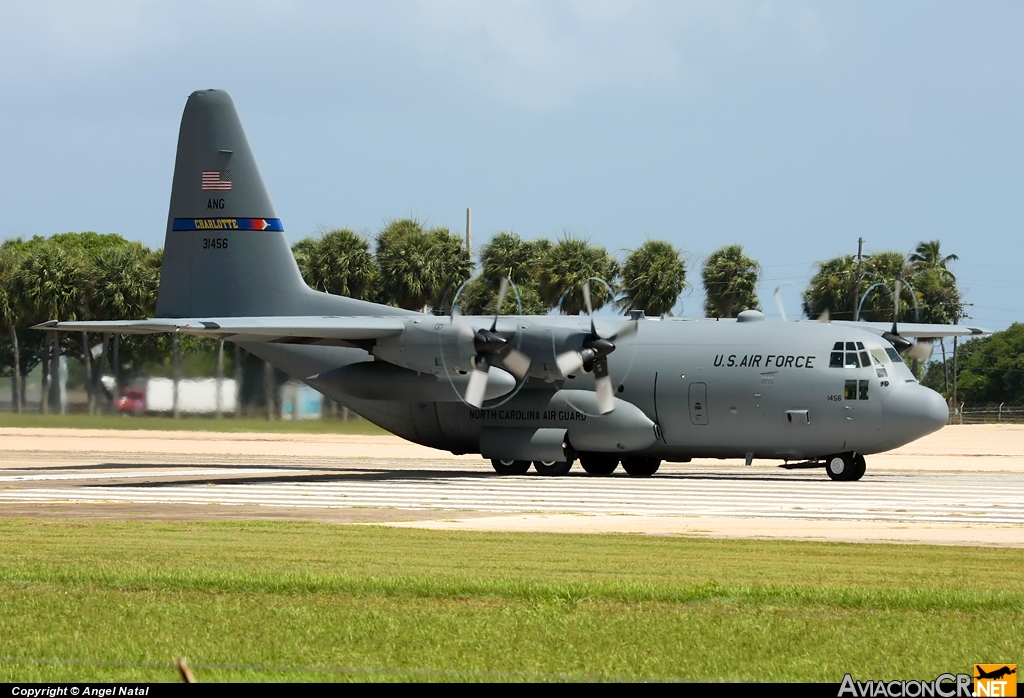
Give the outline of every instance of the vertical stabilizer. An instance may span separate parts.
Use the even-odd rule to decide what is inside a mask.
[[[282,226],[268,195],[230,94],[213,89],[193,92],[186,103],[180,127],[156,313],[157,317],[208,317],[337,314],[387,314],[391,308],[316,292],[305,285],[293,256]]]

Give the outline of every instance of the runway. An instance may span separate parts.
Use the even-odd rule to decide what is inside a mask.
[[[360,510],[359,520],[404,525],[483,530],[621,532],[854,540],[1024,545],[1024,471],[1014,454],[989,454],[1002,459],[1002,467],[978,470],[871,468],[860,483],[832,483],[820,469],[786,470],[770,465],[745,466],[728,463],[665,464],[653,478],[592,477],[577,468],[567,477],[499,477],[478,457],[448,457],[426,448],[418,457],[391,457],[389,446],[412,446],[381,441],[371,458],[357,449],[354,457],[334,446],[333,455],[301,453],[301,449],[261,456],[245,452],[251,436],[238,435],[235,453],[224,447],[232,442],[221,434],[203,454],[202,438],[184,442],[187,453],[147,452],[144,438],[128,439],[132,447],[117,446],[116,438],[84,442],[73,434],[39,443],[37,450],[5,450],[0,472],[0,514],[62,512],[116,512],[129,517],[135,515],[214,518],[231,509],[259,517],[334,520],[332,512]],[[14,435],[0,434],[0,445],[15,445]],[[108,450],[90,449],[101,442]]]

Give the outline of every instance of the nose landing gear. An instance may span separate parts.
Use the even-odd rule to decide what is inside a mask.
[[[828,456],[825,460],[825,467],[829,478],[835,481],[855,481],[862,478],[866,470],[866,463],[864,455],[849,452]]]

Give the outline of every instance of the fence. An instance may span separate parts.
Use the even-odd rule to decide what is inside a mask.
[[[968,407],[963,405],[950,411],[949,424],[955,424],[1024,424],[1024,406],[1009,406],[1002,404],[997,406],[990,406]]]

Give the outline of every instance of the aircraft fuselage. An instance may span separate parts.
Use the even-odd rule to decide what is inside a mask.
[[[530,376],[519,389],[475,407],[465,404],[445,376],[419,375],[435,387],[408,399],[373,400],[353,396],[343,379],[310,382],[317,389],[379,425],[411,441],[460,453],[480,452],[481,437],[487,429],[567,429],[569,443],[577,450],[649,455],[676,461],[699,457],[804,459],[842,452],[870,454],[895,448],[942,427],[948,415],[945,403],[937,393],[919,385],[888,343],[876,334],[845,325],[810,322],[780,323],[765,322],[653,320],[641,320],[636,335],[620,341],[609,362],[617,403],[616,411],[602,416],[587,399],[594,389],[593,377],[583,371],[571,378]],[[302,380],[340,366],[373,361],[373,355],[357,349],[246,343],[245,347]],[[543,336],[543,327],[588,329],[586,318],[509,318],[532,337]],[[442,373],[454,374],[455,358],[437,341],[436,362]],[[543,372],[562,347],[553,343],[547,358],[535,359],[535,371]],[[424,315],[424,325],[443,327],[445,319]]]

